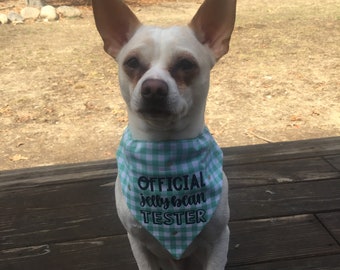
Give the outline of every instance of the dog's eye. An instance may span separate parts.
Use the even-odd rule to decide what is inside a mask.
[[[132,82],[136,84],[138,81],[148,69],[148,65],[145,64],[139,57],[134,54],[130,54],[132,55],[127,56],[124,61],[123,64],[123,69],[126,75],[130,78]]]
[[[198,64],[194,58],[189,56],[182,56],[175,61],[173,65],[169,70],[171,75],[175,80],[178,86],[183,88],[184,87],[189,85],[196,76],[198,76],[200,70]]]
[[[130,57],[132,58],[128,58],[125,62],[124,65],[127,67],[131,69],[135,69],[139,68],[140,64],[140,63],[137,57]]]
[[[182,59],[178,61],[176,65],[176,68],[181,70],[184,71],[189,71],[193,69],[197,66],[196,63],[188,59]]]

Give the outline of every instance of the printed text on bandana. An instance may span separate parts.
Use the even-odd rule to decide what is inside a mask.
[[[197,224],[207,222],[206,213],[203,206],[206,201],[205,185],[202,171],[191,175],[164,177],[154,177],[140,176],[138,179],[138,187],[140,191],[140,196],[139,200],[140,208],[140,213],[145,224],[168,225]],[[150,208],[154,209],[151,212]],[[186,208],[191,210],[185,210]]]

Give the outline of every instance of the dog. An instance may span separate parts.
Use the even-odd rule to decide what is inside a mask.
[[[165,28],[143,25],[129,8],[120,0],[92,0],[96,27],[104,42],[104,50],[117,61],[119,68],[119,81],[122,95],[127,105],[128,124],[117,152],[118,174],[115,186],[115,196],[118,215],[127,232],[133,254],[140,270],[223,270],[226,266],[229,241],[229,211],[227,178],[222,169],[222,153],[206,127],[204,121],[204,115],[209,86],[210,71],[216,62],[228,52],[231,35],[234,27],[236,6],[236,0],[205,0],[188,25]]]

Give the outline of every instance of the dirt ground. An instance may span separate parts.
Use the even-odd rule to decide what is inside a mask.
[[[340,5],[338,0],[311,1],[307,0],[260,0],[239,0],[236,26],[232,39],[230,51],[213,69],[206,115],[207,124],[221,146],[234,146],[334,136],[340,136],[340,92],[339,88],[340,24]],[[117,65],[102,49],[102,42],[96,31],[90,7],[82,7],[83,19],[62,19],[57,22],[30,22],[20,25],[0,25],[0,170],[55,164],[79,162],[113,158],[121,135],[127,123],[124,103],[120,95],[117,79]],[[141,1],[132,1],[132,8],[143,22],[164,26],[187,23],[198,8],[201,1],[176,1],[170,2],[158,1],[153,5],[151,0],[146,4]],[[14,4],[13,10],[19,10],[24,0],[16,1],[0,1],[0,13],[9,13],[4,8]]]

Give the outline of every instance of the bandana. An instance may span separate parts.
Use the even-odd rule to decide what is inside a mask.
[[[122,191],[129,209],[138,222],[158,240],[170,253],[176,259],[180,259],[186,249],[209,221],[214,213],[220,199],[223,182],[223,154],[207,128],[197,137],[193,139],[155,142],[134,140],[128,127],[124,133],[117,152],[118,172],[122,187]]]

